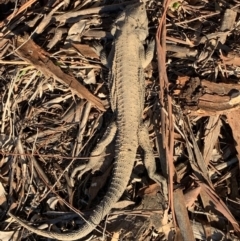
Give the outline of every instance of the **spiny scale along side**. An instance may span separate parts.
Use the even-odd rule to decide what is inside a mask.
[[[92,212],[86,223],[77,230],[66,233],[59,233],[48,231],[38,229],[29,225],[9,212],[9,215],[23,227],[34,233],[48,238],[52,238],[60,240],[77,240],[84,237],[96,228],[96,227],[110,211],[112,207],[119,199],[122,195],[128,183],[132,171],[139,142],[139,129],[142,123],[142,114],[144,102],[144,81],[143,68],[146,67],[146,63],[144,63],[143,56],[145,57],[143,42],[148,34],[148,21],[145,8],[143,4],[138,3],[127,7],[115,22],[114,36],[115,40],[113,46],[114,56],[113,56],[109,79],[111,88],[111,107],[116,116],[117,133],[116,140],[116,158],[113,170],[111,184],[106,194],[100,203]]]

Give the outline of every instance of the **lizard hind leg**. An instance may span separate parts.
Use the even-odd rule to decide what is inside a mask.
[[[78,179],[82,179],[80,178],[84,175],[83,174],[91,170],[92,172],[96,171],[100,169],[99,165],[101,165],[104,161],[104,154],[106,154],[105,151],[107,147],[113,140],[116,134],[117,129],[116,125],[117,124],[113,121],[108,127],[102,138],[92,152],[88,163],[85,163],[76,167],[72,172],[70,178],[70,182],[73,188],[74,184],[74,179],[77,173],[79,173],[78,175]]]
[[[139,130],[138,134],[139,144],[142,148],[144,152],[144,163],[148,173],[149,177],[161,186],[163,190],[163,193],[166,203],[168,199],[168,191],[167,182],[165,178],[161,175],[156,172],[156,165],[155,158],[153,154],[152,148],[150,144],[149,136],[147,128],[144,124],[145,123],[142,123],[139,129]]]

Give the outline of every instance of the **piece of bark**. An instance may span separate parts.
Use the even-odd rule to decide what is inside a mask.
[[[229,83],[231,84],[221,83],[217,83],[206,80],[201,80],[201,85],[204,89],[205,92],[209,94],[227,95],[229,95],[230,92],[234,90],[240,91],[240,86],[239,84]]]
[[[65,83],[70,89],[71,87],[72,92],[81,98],[85,98],[89,101],[100,110],[105,111],[103,104],[100,99],[95,96],[86,88],[80,83],[78,81],[75,77],[69,75],[63,72],[60,67],[56,66],[51,60],[49,54],[34,42],[29,36],[25,34],[23,38],[17,36],[16,43],[16,52],[19,56],[19,57],[32,65],[44,74],[46,78],[53,78],[57,80],[62,83]]]
[[[199,98],[198,107],[201,109],[208,111],[223,111],[232,109],[234,107],[239,106],[240,102],[240,98],[239,97],[233,98],[232,99],[228,96],[225,96],[211,95],[206,94]]]

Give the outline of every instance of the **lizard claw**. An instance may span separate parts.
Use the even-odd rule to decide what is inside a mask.
[[[150,63],[152,59],[154,54],[155,44],[155,39],[151,39],[151,40],[147,42],[147,48],[145,54],[145,58],[143,60],[143,68],[146,68]]]
[[[71,187],[74,187],[75,177],[76,176],[78,172],[80,172],[77,177],[78,179],[78,180],[82,178],[83,174],[91,170],[92,168],[91,169],[90,165],[87,165],[90,163],[86,163],[81,165],[80,165],[75,168],[72,172],[70,177],[70,181]]]
[[[95,41],[92,44],[92,48],[100,58],[101,62],[104,66],[107,66],[108,65],[107,61],[106,52],[105,53],[104,49],[102,45]]]

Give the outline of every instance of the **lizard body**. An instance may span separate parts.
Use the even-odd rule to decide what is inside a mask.
[[[11,214],[9,215],[13,218],[25,228],[32,232],[45,237],[61,240],[76,240],[86,236],[95,228],[110,211],[112,207],[119,199],[122,195],[129,181],[135,160],[137,149],[139,145],[143,148],[145,155],[144,161],[150,177],[157,182],[162,184],[165,196],[167,191],[166,180],[161,176],[156,173],[155,161],[150,144],[149,139],[148,132],[142,121],[142,114],[144,106],[145,84],[143,69],[150,63],[153,53],[149,51],[145,53],[143,42],[148,35],[148,21],[145,6],[139,3],[127,7],[115,22],[114,35],[115,40],[110,55],[111,69],[109,78],[111,91],[110,96],[112,109],[116,117],[116,121],[112,125],[113,131],[109,131],[113,134],[116,133],[115,161],[113,170],[111,183],[106,194],[98,206],[93,210],[88,219],[79,229],[66,233],[57,233],[38,229],[34,227],[30,226],[20,219]]]

